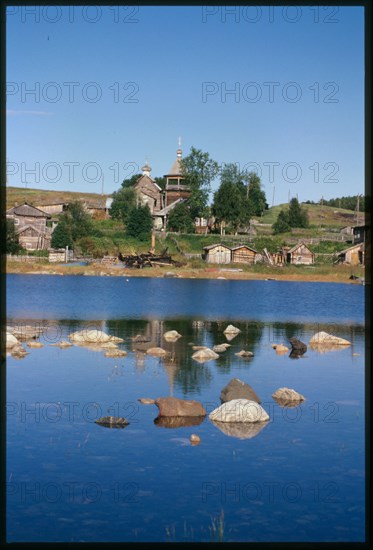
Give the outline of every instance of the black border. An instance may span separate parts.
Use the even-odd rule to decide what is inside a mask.
[[[222,0],[201,2],[191,1],[174,2],[170,1],[158,2],[140,1],[118,2],[99,2],[95,0],[88,2],[69,2],[61,1],[55,2],[44,0],[32,4],[24,1],[5,2],[1,0],[0,23],[0,64],[1,68],[0,95],[1,99],[0,122],[0,223],[1,235],[4,235],[6,200],[6,96],[5,92],[6,72],[6,6],[38,5],[43,6],[57,5],[66,6],[98,5],[103,6],[117,5],[162,6],[225,6],[231,4]],[[365,298],[366,349],[365,370],[365,423],[366,491],[366,543],[235,543],[263,548],[300,548],[306,550],[316,547],[324,548],[362,548],[371,542],[370,516],[371,512],[371,471],[371,376],[370,372],[371,356],[369,337],[371,326],[371,236],[366,247]],[[309,1],[289,0],[282,2],[263,0],[258,2],[237,0],[230,5],[241,6],[251,5],[266,6],[340,6],[363,7],[365,12],[365,195],[371,198],[371,160],[372,98],[371,77],[372,55],[372,6],[370,0],[346,1],[327,0]],[[1,460],[0,507],[0,541],[2,545],[9,545],[13,548],[20,548],[27,544],[29,548],[49,545],[49,543],[6,543],[6,504],[5,491],[6,469],[6,417],[6,357],[4,343],[4,328],[6,324],[6,315],[5,250],[1,239],[0,255],[0,319],[1,325],[0,404]],[[163,547],[163,543],[156,543],[93,543],[93,545],[118,546],[117,544],[141,546]],[[70,545],[77,543],[53,543],[53,546]],[[370,210],[366,215],[366,223],[370,226]],[[171,543],[184,546],[190,543]],[[212,547],[217,543],[205,543]]]

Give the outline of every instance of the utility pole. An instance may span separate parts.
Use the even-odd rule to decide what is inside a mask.
[[[357,195],[356,213],[356,225],[360,224],[359,223],[359,208],[360,198],[360,194]]]
[[[275,192],[275,185],[273,188],[272,206],[274,206]]]

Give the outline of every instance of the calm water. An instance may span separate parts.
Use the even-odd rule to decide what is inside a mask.
[[[7,277],[7,311],[9,324],[36,324],[45,326],[42,349],[28,349],[29,355],[20,360],[7,358],[7,541],[303,541],[363,541],[365,520],[364,407],[364,286],[270,281],[217,281],[97,277],[21,276],[13,275]],[[155,424],[158,408],[137,403],[140,397],[172,396],[201,400],[208,412],[220,404],[220,390],[235,376],[251,384],[272,419],[250,439],[239,438],[222,432],[206,418],[196,426],[167,427]],[[49,345],[84,327],[95,327],[125,338],[122,346],[129,354],[122,358],[106,358],[102,353],[78,346],[62,349]],[[310,349],[299,360],[276,354],[271,345],[295,336],[307,343],[316,330],[324,330],[351,340],[352,347],[322,354]],[[216,360],[200,364],[191,359],[192,344],[212,346],[226,341],[223,331],[229,322],[241,328],[241,333],[231,341],[231,347]],[[307,398],[299,408],[283,409],[272,400],[271,394],[283,385],[295,389]],[[131,339],[141,333],[171,352],[172,361],[148,357]],[[108,429],[93,423],[96,418],[109,414],[124,416],[131,422],[125,429]],[[183,336],[175,343],[166,343],[161,334],[174,328]],[[242,349],[254,351],[253,359],[241,359],[234,354]],[[201,445],[191,446],[188,439],[193,432],[201,436]]]

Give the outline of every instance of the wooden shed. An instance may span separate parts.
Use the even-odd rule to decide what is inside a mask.
[[[365,265],[365,250],[364,243],[360,243],[352,246],[338,253],[338,262],[349,264],[355,266],[360,264]]]
[[[254,264],[257,253],[254,249],[246,245],[240,245],[231,249],[232,251],[232,263],[239,263]]]
[[[288,250],[286,255],[286,259],[287,263],[298,265],[310,265],[314,263],[314,253],[307,247],[305,243],[300,242]]]
[[[213,244],[203,248],[204,252],[203,258],[209,263],[223,264],[227,264],[231,263],[231,257],[232,253],[231,249],[227,246],[222,244]]]

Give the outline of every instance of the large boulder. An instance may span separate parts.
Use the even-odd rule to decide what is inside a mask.
[[[27,346],[31,348],[40,348],[44,346],[44,344],[38,341],[31,340],[27,342]]]
[[[250,439],[258,435],[264,428],[268,423],[266,422],[257,422],[253,423],[243,422],[222,422],[211,420],[212,424],[218,428],[221,432],[228,436],[233,437],[240,439]]]
[[[219,422],[263,422],[269,420],[269,416],[265,410],[255,401],[244,399],[234,399],[225,403],[224,403],[219,407],[212,411],[209,415],[210,420],[213,420]]]
[[[311,345],[336,345],[347,346],[352,344],[348,340],[335,336],[323,331],[314,334],[308,343]]]
[[[19,341],[12,333],[8,332],[6,334],[6,349],[9,350],[15,347],[16,346],[20,346],[20,342]]]
[[[88,330],[84,329],[84,330],[74,332],[69,335],[69,339],[77,343],[92,344],[97,345],[101,345],[110,341],[114,343],[119,342],[123,342],[123,339],[115,336],[112,336],[100,330]]]
[[[280,405],[285,407],[292,406],[296,406],[300,403],[305,400],[305,397],[301,394],[292,389],[286,387],[282,387],[275,391],[272,395],[273,399]]]
[[[307,351],[307,347],[306,344],[294,337],[293,337],[288,340],[291,344],[292,348],[290,353],[290,357],[295,358],[297,358],[301,356]]]
[[[219,355],[209,348],[202,348],[197,351],[192,355],[192,359],[202,363],[210,360],[219,358]]]
[[[155,405],[159,408],[159,417],[167,417],[180,416],[185,417],[204,416],[207,414],[204,408],[200,402],[193,400],[185,400],[177,398],[171,397],[160,397],[155,400]]]
[[[261,403],[260,399],[251,386],[237,378],[234,378],[221,390],[220,397],[222,403],[230,401],[234,399],[245,399],[253,401],[257,403]]]
[[[25,325],[21,325],[16,327],[12,327],[11,330],[12,334],[20,340],[27,340],[31,339],[36,338],[42,333],[44,329],[42,327],[38,326]]]

